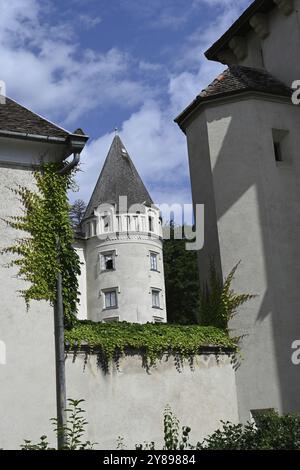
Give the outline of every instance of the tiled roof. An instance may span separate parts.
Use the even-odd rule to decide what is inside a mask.
[[[200,103],[218,98],[251,91],[286,97],[290,97],[292,92],[290,88],[263,69],[259,69],[235,65],[231,65],[211,83],[208,87],[201,91],[201,92],[195,99],[175,120],[177,123],[187,116],[191,111],[197,107]]]
[[[135,204],[144,204],[150,206],[153,202],[131,159],[124,146],[119,136],[115,136],[106,159],[90,200],[83,219],[90,217],[98,206],[105,203],[114,204],[118,205],[120,196],[127,196],[127,202],[128,208]]]
[[[64,138],[68,136],[68,132],[31,111],[9,98],[6,98],[3,104],[0,103],[0,130],[3,131],[13,132],[52,137],[59,137]]]
[[[228,93],[246,90],[258,91],[273,94],[287,96],[291,96],[291,91],[288,87],[265,70],[263,69],[258,69],[242,66],[232,65],[221,74],[205,89],[199,95],[200,98],[205,98],[209,96],[215,96],[219,94]]]

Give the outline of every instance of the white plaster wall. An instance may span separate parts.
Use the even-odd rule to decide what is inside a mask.
[[[163,410],[168,403],[183,425],[188,425],[192,428],[191,441],[195,443],[200,439],[220,427],[220,420],[238,422],[238,417],[235,378],[235,374],[229,357],[221,354],[218,363],[214,355],[204,355],[196,357],[193,371],[186,361],[181,372],[176,369],[173,356],[159,363],[148,372],[142,366],[141,358],[135,356],[121,359],[118,371],[113,365],[108,376],[97,366],[97,356],[89,356],[85,366],[85,354],[78,354],[74,362],[72,354],[67,357],[68,396],[85,399],[86,418],[89,423],[87,437],[102,449],[115,449],[118,436],[124,437],[124,443],[127,449],[134,449],[136,444],[155,440],[158,449],[163,443]]]
[[[100,321],[105,318],[119,316],[119,321],[124,321],[141,323],[152,322],[155,315],[166,321],[166,307],[163,264],[162,243],[160,239],[148,239],[144,236],[131,234],[129,237],[121,235],[119,239],[103,240],[94,237],[86,241],[87,297],[88,317],[95,321]],[[118,309],[104,310],[102,289],[118,288]],[[101,272],[99,254],[104,251],[112,251],[116,251],[115,270]],[[151,288],[157,288],[161,290],[161,309],[152,309],[152,301]],[[158,272],[150,271],[149,251],[154,251],[158,253]]]
[[[11,255],[0,255],[0,342],[5,345],[6,355],[5,361],[0,361],[0,448],[18,448],[25,438],[29,437],[36,441],[42,434],[49,433],[50,429],[49,417],[55,416],[56,411],[55,398],[55,367],[53,325],[53,309],[45,302],[32,302],[28,312],[25,303],[18,291],[25,288],[25,283],[16,277],[17,269],[4,267],[11,259]],[[0,250],[13,244],[15,238],[22,235],[9,227],[3,220],[10,216],[21,214],[21,205],[17,198],[9,189],[19,185],[31,188],[35,187],[33,175],[30,169],[33,165],[38,165],[41,159],[45,161],[54,160],[62,157],[63,146],[10,139],[0,139]]]
[[[0,137],[0,165],[5,167],[12,166],[20,168],[23,167],[27,167],[31,168],[34,166],[39,166],[42,162],[55,161],[62,158],[62,154],[65,148],[64,145],[60,144],[45,143],[30,141],[26,141],[22,139],[11,139]]]
[[[80,261],[80,265],[81,271],[80,275],[78,279],[78,286],[80,294],[79,298],[80,300],[78,307],[77,318],[81,320],[87,319],[87,298],[86,275],[85,242],[76,242],[74,247],[79,257]]]
[[[291,362],[291,342],[300,337],[300,320],[299,311],[300,295],[299,286],[300,270],[298,260],[300,256],[300,194],[299,190],[300,170],[299,152],[300,144],[299,134],[300,116],[299,108],[290,104],[260,100],[242,100],[208,108],[189,125],[187,132],[192,179],[194,203],[206,202],[208,197],[204,188],[209,183],[211,176],[208,172],[208,157],[212,168],[212,184],[219,240],[207,240],[203,251],[200,255],[200,277],[204,278],[207,274],[206,267],[201,261],[207,259],[213,249],[216,254],[220,248],[223,275],[227,274],[238,261],[243,261],[237,273],[234,285],[237,291],[258,294],[257,298],[239,309],[239,313],[231,323],[234,334],[246,334],[243,343],[243,360],[237,374],[238,395],[241,419],[248,419],[250,409],[273,407],[285,412],[300,410],[300,387],[297,368]],[[288,162],[277,166],[273,153],[272,128],[289,130],[285,152]],[[205,138],[200,133],[208,133]]]
[[[52,309],[44,302],[33,302],[28,312],[23,299],[19,295],[17,291],[24,288],[24,283],[16,278],[16,269],[3,267],[11,257],[0,255],[0,340],[4,342],[6,347],[6,364],[0,364],[0,448],[17,448],[29,435],[36,440],[43,434],[50,431],[49,416],[55,416],[55,385],[53,319]],[[0,168],[0,218],[19,213],[19,204],[16,198],[6,187],[16,184],[32,187],[33,183],[32,175],[28,170]],[[0,219],[0,249],[10,245],[16,236],[15,231],[7,227],[4,222]]]
[[[293,81],[300,79],[300,65],[299,61],[300,39],[300,0],[294,0],[295,10],[291,15],[285,16],[276,8],[269,14],[270,34],[266,39],[262,41],[262,45],[265,68],[288,85],[289,87]]]

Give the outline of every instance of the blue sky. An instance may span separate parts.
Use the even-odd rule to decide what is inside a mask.
[[[190,203],[190,190],[185,136],[172,121],[176,116],[225,66],[204,59],[203,53],[228,27],[252,1],[245,0],[137,0],[0,0],[0,45],[1,67],[0,79],[5,80],[8,95],[30,108],[71,131],[80,126],[91,138],[83,155],[81,170],[78,176],[79,192],[71,195],[71,199],[81,198],[88,201],[113,137],[115,127],[119,127],[119,134],[156,203]]]

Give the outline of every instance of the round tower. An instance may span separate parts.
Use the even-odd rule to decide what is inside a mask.
[[[115,136],[89,203],[82,224],[84,239],[82,257],[86,275],[86,302],[87,318],[97,322],[124,321],[141,323],[152,322],[166,322],[166,311],[162,240],[162,224],[159,210],[154,204],[119,136]]]

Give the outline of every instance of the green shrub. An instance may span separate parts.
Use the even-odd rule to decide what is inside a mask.
[[[85,409],[84,411],[80,405],[84,400],[80,400],[68,399],[69,406],[66,410],[68,418],[66,425],[63,429],[57,427],[57,419],[53,417],[50,421],[54,424],[54,430],[56,437],[61,433],[64,432],[66,437],[66,446],[61,450],[91,450],[95,444],[88,441],[82,441],[82,437],[85,433],[85,429],[88,423],[84,418]],[[43,435],[38,443],[34,444],[29,440],[24,440],[24,444],[20,445],[22,450],[56,450],[54,447],[50,447],[47,436]]]
[[[199,319],[199,323],[203,325],[211,325],[223,329],[227,329],[229,320],[236,314],[237,308],[255,297],[255,295],[247,294],[239,294],[235,293],[231,286],[239,263],[234,267],[224,281],[219,277],[213,262],[211,261],[209,282],[203,285],[201,290],[200,297]]]
[[[300,415],[294,414],[288,414],[281,416],[276,411],[262,413],[255,421],[248,421],[245,425],[226,422],[222,422],[222,427],[206,438],[194,445],[189,442],[189,434],[191,429],[185,426],[181,427],[181,434],[179,431],[180,427],[179,422],[172,412],[167,406],[164,413],[164,449],[171,450],[181,450],[186,449],[195,450],[300,450]],[[137,447],[137,449],[149,449],[149,444],[145,443]],[[155,447],[155,442],[151,443],[153,450]]]

